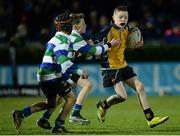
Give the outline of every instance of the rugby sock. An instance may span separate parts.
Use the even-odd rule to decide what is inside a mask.
[[[64,120],[56,120],[55,124],[55,128],[58,128],[64,125]]]
[[[50,118],[51,114],[46,111],[45,111],[42,117],[41,118],[41,119],[48,120]]]
[[[80,114],[80,111],[82,107],[82,105],[76,104],[75,104],[73,108],[73,112],[72,116],[76,116]]]
[[[148,121],[152,120],[154,118],[154,114],[151,109],[152,108],[149,108],[145,110],[144,111],[145,116]]]
[[[101,107],[105,109],[107,109],[111,106],[108,105],[106,100],[105,100],[101,103]]]
[[[23,109],[22,112],[23,117],[27,117],[31,115],[32,114],[31,109],[30,107],[27,107]]]

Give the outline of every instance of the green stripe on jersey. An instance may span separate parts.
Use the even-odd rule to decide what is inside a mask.
[[[74,33],[70,34],[75,37],[76,37],[76,38],[74,42],[75,43],[82,41],[84,39],[82,37]]]
[[[54,37],[61,41],[61,43],[63,43],[68,44],[68,40],[69,41],[67,37],[61,35],[57,35]]]
[[[91,55],[95,55],[96,51],[96,49],[97,48],[94,47],[90,48],[91,49],[87,52],[90,53]]]
[[[56,63],[61,64],[62,64],[66,61],[70,59],[69,58],[65,56],[61,56],[58,58],[58,62]]]
[[[53,71],[55,70],[51,71],[48,69],[49,70],[45,69],[40,69],[42,68],[38,69],[38,74],[41,75],[45,75],[55,73],[55,71]]]
[[[47,50],[46,49],[45,55],[47,56],[51,56],[55,53],[53,51]]]

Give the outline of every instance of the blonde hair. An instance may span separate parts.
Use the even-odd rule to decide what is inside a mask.
[[[71,12],[70,17],[72,21],[72,25],[79,24],[80,23],[80,19],[84,19],[85,17],[83,13],[72,13]]]
[[[114,10],[113,15],[120,11],[128,11],[127,6],[117,6]]]

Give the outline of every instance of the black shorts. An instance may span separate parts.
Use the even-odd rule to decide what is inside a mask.
[[[129,79],[135,76],[136,76],[136,75],[132,68],[128,66],[126,67],[121,69],[113,70],[103,70],[102,72],[103,82],[103,86],[105,87],[109,87],[113,86],[117,83],[121,81],[124,81]]]
[[[39,82],[39,85],[42,91],[47,98],[57,97],[56,96],[57,94],[61,96],[65,96],[66,95],[71,91],[70,86],[70,84],[66,82],[61,80],[62,79],[55,79],[51,80],[42,82]]]
[[[70,74],[70,79],[75,83],[77,83],[80,77],[78,74],[72,74],[71,76]]]

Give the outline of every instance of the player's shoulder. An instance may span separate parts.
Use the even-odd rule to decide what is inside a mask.
[[[110,24],[105,26],[99,31],[102,33],[109,31],[110,31],[111,27],[112,29],[112,24]]]
[[[111,29],[112,25],[113,24],[108,24],[110,25],[107,25],[100,29],[100,31],[90,37],[90,39],[91,39],[96,43],[101,42],[105,37],[107,37],[108,34]],[[99,42],[97,42],[97,41],[98,41]]]
[[[80,34],[75,31],[72,31],[72,33],[70,35],[71,42],[75,43],[78,42],[85,40],[84,39]]]

